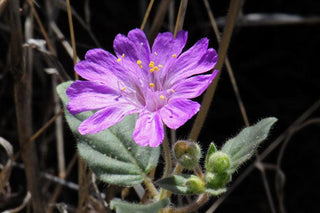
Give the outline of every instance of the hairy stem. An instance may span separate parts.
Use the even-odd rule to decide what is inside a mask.
[[[162,144],[162,147],[164,152],[165,164],[164,173],[162,178],[168,177],[170,173],[172,167],[172,163],[171,158],[170,149],[168,141],[166,134],[164,140]],[[165,190],[161,189],[160,195],[160,199],[163,199],[165,195]]]

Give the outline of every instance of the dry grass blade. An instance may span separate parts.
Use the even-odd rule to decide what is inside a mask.
[[[1,169],[0,176],[0,193],[3,193],[4,190],[3,190],[6,185],[8,182],[10,177],[12,164],[13,148],[11,144],[6,140],[4,138],[0,137],[0,146],[5,150],[8,160],[7,158],[7,162],[4,166],[0,164]]]
[[[318,109],[320,108],[320,99],[319,99],[298,118],[277,138],[259,155],[261,161],[265,158],[283,142],[293,129],[295,129],[299,126],[313,113]],[[215,211],[223,202],[233,191],[256,167],[256,163],[254,161],[252,164],[245,169],[242,173],[235,181],[225,194],[224,194],[205,212],[207,213],[211,213]]]
[[[152,24],[150,31],[149,36],[148,36],[151,42],[154,38],[155,38],[159,31],[165,18],[165,16],[167,12],[170,1],[171,0],[162,0],[160,4],[160,5],[157,10],[156,15]]]
[[[32,124],[31,93],[32,89],[31,84],[31,73],[26,72],[24,65],[23,67],[22,34],[22,28],[19,10],[19,1],[9,1],[8,3],[10,18],[11,35],[10,50],[10,68],[14,78],[15,106],[16,109],[17,125],[20,147],[24,147],[32,133]],[[43,197],[40,190],[39,183],[39,169],[36,149],[34,144],[30,144],[21,152],[27,179],[27,186],[32,195],[33,212],[40,213],[44,212]]]
[[[211,102],[220,76],[222,67],[224,63],[226,56],[227,50],[229,46],[230,41],[233,30],[234,24],[241,6],[242,5],[242,1],[238,0],[232,0],[230,4],[230,8],[229,12],[227,16],[227,23],[224,29],[224,30],[221,42],[218,53],[219,58],[217,64],[215,68],[216,69],[220,70],[216,77],[205,93],[203,100],[201,104],[202,108],[197,116],[192,128],[189,138],[192,140],[197,140],[205,120],[210,107]]]
[[[242,117],[246,126],[249,126],[249,120],[241,97],[233,72],[228,56],[226,56],[225,61],[226,69],[228,73],[234,91],[239,107]],[[221,38],[216,21],[215,20],[212,12],[209,5],[208,0],[204,0],[204,2],[210,21],[212,27],[214,31],[216,37],[219,43],[221,42]]]
[[[16,208],[3,211],[3,213],[15,213],[19,212],[28,204],[31,199],[31,193],[29,192],[28,191],[22,203],[17,207]]]
[[[154,0],[150,0],[150,3],[149,4],[146,12],[142,23],[140,29],[143,30],[145,26],[151,10],[154,3]]]
[[[181,0],[178,13],[176,23],[175,25],[174,36],[176,36],[177,32],[183,29],[183,25],[184,21],[187,8],[188,2],[188,0]]]
[[[71,9],[70,0],[65,1],[67,2],[67,9],[68,19],[70,34],[72,47],[73,53],[73,64],[75,65],[77,62],[76,45],[75,41],[74,30],[72,18],[72,14]],[[80,78],[79,77],[77,73],[75,71],[75,78],[76,80]]]

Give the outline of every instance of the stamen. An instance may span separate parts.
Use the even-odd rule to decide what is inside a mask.
[[[165,96],[164,95],[160,95],[160,99],[163,100],[165,99]]]
[[[124,87],[120,90],[125,91],[127,87]]]
[[[158,67],[163,68],[163,65],[159,64]]]
[[[143,62],[141,60],[137,60],[137,63],[141,69],[143,67],[141,63]]]
[[[149,83],[149,86],[153,88],[155,86],[154,83]]]
[[[121,60],[121,58],[119,58],[118,57],[117,62],[120,62]]]
[[[155,71],[153,67],[151,70],[150,68],[150,72],[153,73]]]
[[[121,57],[124,58],[125,56],[124,52]]]
[[[153,52],[155,53],[153,54],[157,56],[159,54],[157,52]]]
[[[170,90],[173,94],[175,91],[174,89],[170,89]]]
[[[155,67],[154,66],[154,62],[152,61],[150,61],[149,66],[151,68]]]
[[[156,71],[160,70],[159,69],[156,65],[153,69]]]
[[[173,54],[172,57],[176,58],[178,56],[175,54]]]

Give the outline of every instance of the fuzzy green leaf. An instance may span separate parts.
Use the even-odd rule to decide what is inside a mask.
[[[212,143],[214,142],[210,143],[210,145],[208,149],[205,162],[206,170],[208,170],[210,166],[209,165],[209,158],[213,153],[217,151],[217,149],[214,143]]]
[[[164,178],[161,179],[154,183],[157,185],[175,194],[190,195],[195,194],[199,194],[199,193],[189,189],[187,186],[188,184],[187,185],[188,180],[193,176],[191,175],[184,174],[182,175],[175,175]]]
[[[216,189],[207,188],[206,191],[208,193],[213,196],[217,196],[222,194],[226,192],[228,190],[226,188]]]
[[[256,150],[259,144],[265,140],[269,132],[271,127],[277,120],[277,118],[271,117],[263,119],[256,124],[252,126],[245,128],[235,137],[227,141],[222,148],[221,151],[229,155],[231,159],[231,165],[228,171],[229,174],[232,174],[238,167],[252,156]]]
[[[94,113],[90,112],[81,113],[73,117],[66,108],[65,109],[65,116],[71,130],[76,138],[78,150],[80,155],[88,165],[91,170],[95,173],[100,180],[112,184],[124,186],[132,186],[141,183],[145,178],[147,173],[153,169],[157,164],[160,152],[159,148],[142,147],[138,145],[133,141],[132,134],[135,124],[137,116],[133,115],[128,115],[119,123],[107,129],[96,134],[81,135],[78,131],[78,127],[82,121],[89,117]],[[57,91],[65,107],[68,102],[68,98],[66,94],[66,90],[72,82],[70,81],[58,85]]]
[[[157,212],[168,205],[169,204],[169,200],[168,197],[157,202],[149,204],[144,205],[131,203],[123,201],[117,199],[113,199],[110,203],[110,207],[118,213],[127,213],[131,212],[140,213],[150,213]]]

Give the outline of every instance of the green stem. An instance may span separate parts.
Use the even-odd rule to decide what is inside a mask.
[[[171,156],[170,153],[170,149],[168,141],[166,134],[164,140],[162,144],[162,146],[164,153],[165,164],[164,173],[162,178],[168,177],[170,173],[172,166]],[[164,189],[161,189],[160,194],[160,199],[163,199],[165,195],[166,194]]]
[[[154,185],[148,177],[145,177],[144,179],[144,183],[150,194],[153,198],[158,197],[159,193],[158,195],[158,191]]]

